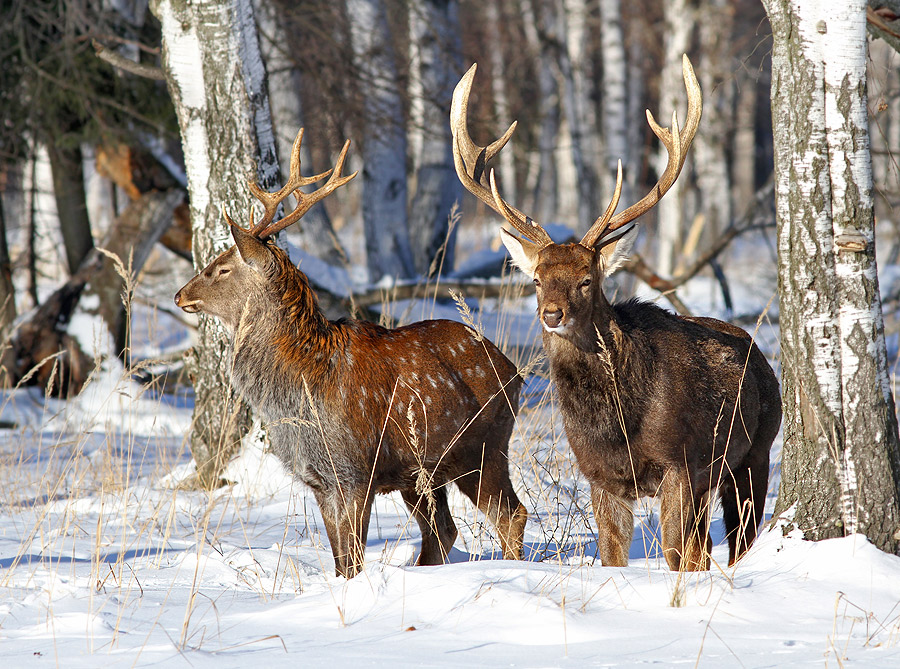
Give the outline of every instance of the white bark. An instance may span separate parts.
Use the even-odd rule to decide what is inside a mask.
[[[596,186],[596,173],[593,165],[598,155],[596,151],[596,119],[591,102],[588,76],[589,60],[586,56],[587,46],[586,24],[588,11],[586,0],[560,0],[558,25],[562,44],[559,63],[563,86],[565,115],[571,144],[569,152],[571,165],[574,171],[575,191],[564,190],[566,200],[576,199],[577,228],[590,225],[598,214]]]
[[[398,79],[392,38],[382,0],[347,0],[347,13],[350,25],[351,46],[365,110],[363,137],[360,142],[363,160],[362,183],[362,211],[370,282],[378,282],[383,277],[408,278],[414,275],[407,220],[407,193],[406,170],[407,148],[402,106],[396,83]]]
[[[556,166],[556,154],[560,125],[559,90],[553,65],[554,59],[550,39],[555,36],[555,13],[551,8],[541,3],[537,17],[530,0],[524,0],[521,5],[526,42],[535,61],[539,98],[536,102],[538,109],[539,127],[537,144],[536,169],[532,169],[529,179],[534,201],[529,210],[538,221],[545,222],[557,220],[559,209],[559,193]],[[543,37],[538,30],[538,20],[543,31]]]
[[[452,270],[455,233],[449,234],[448,224],[451,208],[461,198],[462,188],[454,169],[450,131],[447,115],[455,85],[462,71],[458,0],[411,0],[409,7],[410,47],[410,146],[416,180],[416,190],[410,206],[409,219],[410,240],[416,270],[419,275],[428,275],[436,258],[443,271]],[[443,259],[438,258],[439,249],[443,249]]]
[[[260,33],[260,50],[265,61],[268,78],[268,92],[279,162],[284,172],[281,177],[282,184],[288,180],[288,162],[294,140],[299,129],[305,126],[301,94],[301,74],[287,54],[291,43],[272,0],[253,0]],[[302,222],[288,229],[293,241],[306,251],[332,264],[340,264],[344,254],[337,241],[331,222],[324,205],[320,202],[304,215]],[[308,131],[301,149],[301,165],[303,173],[307,175],[323,171],[314,167],[310,147],[310,139]]]
[[[154,0],[151,7],[161,24],[164,67],[182,135],[193,231],[193,250],[195,266],[200,269],[231,244],[231,236],[220,211],[224,205],[235,221],[246,221],[249,201],[246,181],[253,179],[269,191],[280,181],[267,94],[265,68],[261,58],[251,0]],[[191,446],[203,486],[215,486],[220,472],[248,423],[246,412],[234,411],[238,400],[231,392],[227,371],[221,363],[229,341],[226,333],[216,319],[200,318],[200,343],[194,350],[193,372],[195,391],[194,426],[191,437]]]
[[[663,65],[660,76],[659,112],[655,115],[660,122],[667,126],[673,109],[679,110],[680,124],[685,117],[685,97],[681,66],[682,54],[687,53],[695,23],[694,13],[686,0],[672,0],[664,5],[665,31]],[[659,233],[656,271],[663,276],[670,276],[673,272],[682,241],[682,234],[687,216],[685,210],[685,197],[692,159],[689,155],[679,178],[656,207]],[[657,175],[663,173],[669,156],[664,147],[660,147],[656,162]]]
[[[795,506],[794,519],[808,537],[816,539],[862,531],[883,550],[898,550],[897,528],[900,523],[900,443],[888,375],[874,248],[874,226],[865,85],[866,45],[864,0],[851,0],[838,6],[828,1],[764,0],[773,30],[773,117],[776,157],[776,203],[779,232],[779,271],[785,417],[785,443],[778,511]]]
[[[750,203],[755,192],[756,146],[756,127],[757,84],[755,80],[745,76],[738,85],[735,106],[732,169],[732,202],[738,212],[742,212]]]
[[[620,200],[622,209],[632,203],[632,183],[640,168],[631,135],[632,127],[643,122],[642,116],[632,115],[629,107],[628,64],[626,53],[620,0],[600,0],[601,32],[601,44],[603,63],[602,98],[602,124],[605,143],[602,189],[604,203],[609,201],[614,191],[618,160],[622,160],[623,172],[623,186]]]
[[[731,64],[732,4],[726,0],[705,0],[698,11],[701,51],[698,66],[698,79],[704,94],[704,109],[702,126],[695,139],[692,149],[702,214],[705,218],[704,231],[708,240],[713,240],[730,222],[732,217],[730,177],[727,154],[727,147],[732,134],[730,128],[734,102],[734,83]],[[677,265],[681,266],[689,259],[679,256]]]
[[[506,127],[513,121],[507,91],[508,78],[504,76],[506,69],[502,48],[485,49],[484,56],[488,61],[491,74],[491,87],[495,112],[495,116],[498,120],[498,125]],[[519,203],[517,183],[517,171],[514,150],[514,146],[509,146],[495,159],[499,165],[497,170],[503,195],[510,203]],[[490,33],[499,35],[505,28],[501,18],[500,6],[501,0],[487,0],[484,6],[484,10]]]

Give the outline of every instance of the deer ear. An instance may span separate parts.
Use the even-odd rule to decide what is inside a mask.
[[[500,228],[501,239],[511,256],[513,264],[526,274],[530,278],[534,278],[534,273],[537,263],[537,254],[539,250],[538,245],[523,239],[518,238],[504,229]]]
[[[628,226],[614,232],[598,241],[594,248],[598,257],[602,259],[602,272],[604,276],[609,276],[627,260],[637,236],[638,226],[633,223]]]
[[[265,247],[265,242],[236,225],[232,224],[231,231],[235,244],[241,257],[245,263],[255,269],[262,269],[268,261],[268,251]]]

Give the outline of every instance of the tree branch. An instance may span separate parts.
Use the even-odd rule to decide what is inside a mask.
[[[165,81],[165,75],[162,68],[141,64],[124,57],[112,50],[108,49],[97,40],[93,39],[91,43],[98,57],[114,67],[143,78],[161,81]]]

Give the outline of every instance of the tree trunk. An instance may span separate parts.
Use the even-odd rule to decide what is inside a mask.
[[[269,96],[277,150],[282,166],[286,165],[298,130],[305,125],[301,93],[301,74],[287,54],[291,41],[279,16],[279,10],[272,0],[253,0],[260,33],[260,50],[266,65]],[[304,215],[302,223],[289,228],[288,233],[307,252],[333,265],[342,264],[345,255],[338,242],[329,216],[323,204],[318,203]],[[315,174],[309,140],[305,140],[301,148],[301,163],[304,174]],[[288,175],[284,173],[280,182],[286,182]]]
[[[753,79],[745,77],[738,86],[734,115],[734,126],[732,169],[732,201],[737,210],[741,211],[749,205],[756,189],[756,132],[757,82]]]
[[[699,200],[702,204],[699,211],[704,216],[703,227],[706,240],[711,243],[732,220],[730,178],[727,151],[729,139],[732,135],[730,125],[734,104],[734,86],[730,56],[732,28],[733,4],[727,0],[703,0],[698,12],[700,47],[698,77],[704,96],[703,129],[697,134],[693,150]],[[682,255],[677,262],[679,270],[691,259]]]
[[[260,55],[250,0],[219,0],[197,3],[186,0],[154,0],[150,7],[161,23],[164,68],[180,126],[184,149],[193,231],[193,259],[198,270],[231,245],[230,233],[221,214],[223,204],[237,221],[245,220],[248,204],[247,180],[257,180],[262,188],[270,191],[280,177],[266,89],[265,70]],[[197,467],[198,483],[205,487],[217,486],[222,467],[239,447],[241,437],[249,425],[249,412],[231,388],[227,359],[228,343],[226,332],[217,319],[200,318],[199,342],[188,362],[196,393],[191,448]]]
[[[872,183],[866,107],[866,19],[864,0],[849,0],[845,3],[764,0],[774,35],[772,88],[778,230],[782,378],[785,423],[781,486],[775,513],[793,512],[793,523],[813,540],[863,533],[880,549],[897,553],[900,536],[900,445],[888,372],[874,250]]]
[[[484,57],[489,64],[490,82],[494,106],[494,113],[499,125],[508,124],[512,122],[508,91],[509,79],[504,75],[507,66],[502,48],[485,49]],[[517,163],[511,146],[494,158],[498,165],[497,174],[505,198],[510,202],[518,202]],[[488,33],[499,35],[505,30],[506,17],[502,15],[502,0],[488,0],[484,5],[485,17],[489,27]]]
[[[82,153],[79,147],[71,148],[62,148],[49,143],[47,148],[52,174],[57,211],[70,276],[76,273],[93,246],[90,223],[87,209],[82,158]]]
[[[441,266],[444,272],[452,269],[455,244],[455,231],[449,230],[449,218],[452,206],[461,199],[462,188],[454,168],[449,124],[447,118],[455,85],[462,72],[458,0],[412,0],[409,5],[410,45],[410,133],[416,189],[409,211],[409,234],[415,268],[418,275],[429,276]]]
[[[10,332],[10,328],[16,316],[15,290],[12,280],[12,267],[7,240],[6,219],[3,197],[0,195],[0,350],[6,345]],[[5,189],[0,186],[0,193]]]
[[[636,174],[640,172],[637,153],[632,147],[629,132],[631,127],[641,122],[640,117],[631,117],[628,101],[628,64],[626,54],[620,0],[600,0],[601,31],[601,46],[603,61],[602,94],[602,120],[605,145],[602,186],[604,204],[610,201],[614,191],[618,160],[623,162],[623,185],[620,200],[622,209],[632,203],[632,187]]]
[[[587,0],[562,0],[558,10],[561,42],[559,64],[563,85],[564,110],[571,140],[571,159],[574,170],[577,211],[577,226],[587,226],[600,214],[597,198],[597,177],[593,165],[598,156],[596,149],[596,121],[593,112],[586,70],[589,66],[589,60],[586,56],[587,44]]]
[[[695,22],[694,13],[686,0],[672,0],[665,4],[665,43],[663,65],[660,75],[659,113],[654,115],[664,127],[670,124],[672,110],[683,110],[684,88],[682,73],[682,55],[688,51]],[[684,198],[692,160],[688,154],[683,173],[656,207],[659,233],[657,255],[657,271],[664,276],[672,276],[681,246],[684,223],[686,218]],[[657,157],[657,174],[663,174],[668,158],[668,152],[661,145]],[[679,113],[680,124],[686,116]]]
[[[556,41],[555,10],[539,2],[537,17],[530,0],[524,0],[521,5],[526,42],[535,60],[535,69],[537,73],[539,98],[536,102],[538,109],[537,169],[532,171],[531,185],[534,201],[529,210],[534,212],[538,221],[559,220],[559,193],[556,162],[556,153],[560,124],[559,88],[554,68]]]
[[[362,178],[363,184],[362,208],[369,280],[375,284],[383,277],[410,278],[415,274],[410,246],[407,216],[407,193],[406,170],[407,145],[403,120],[403,110],[397,84],[398,80],[392,36],[390,32],[383,0],[346,0],[354,65],[358,72],[364,111],[363,134],[361,141],[363,163]]]

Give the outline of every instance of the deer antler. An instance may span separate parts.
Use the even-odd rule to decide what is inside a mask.
[[[684,127],[680,131],[677,122],[677,115],[674,111],[671,130],[658,125],[650,111],[646,112],[649,125],[654,133],[666,147],[668,154],[667,166],[657,183],[641,200],[616,215],[612,216],[621,186],[621,167],[617,179],[616,193],[610,206],[604,214],[596,220],[580,242],[584,246],[593,247],[601,238],[633,221],[656,205],[677,179],[683,166],[689,148],[696,133],[702,112],[702,93],[688,57],[683,55],[683,76],[688,96],[688,112]]]
[[[497,140],[485,147],[477,146],[470,137],[467,126],[468,103],[477,64],[473,64],[457,85],[453,93],[450,117],[450,122],[453,141],[453,156],[457,174],[466,189],[502,216],[514,228],[522,235],[542,245],[551,244],[552,240],[542,226],[502,199],[491,176],[490,181],[486,183],[485,165],[499,153],[509,140],[515,130],[517,123],[513,122],[505,133]]]
[[[275,193],[269,193],[252,181],[248,183],[251,192],[263,205],[265,212],[260,221],[254,224],[252,208],[250,213],[249,232],[260,239],[264,239],[277,233],[296,222],[313,206],[335,190],[355,177],[357,172],[344,177],[341,174],[351,140],[346,140],[334,168],[320,174],[304,178],[300,173],[300,149],[304,132],[302,127],[293,143],[290,160],[290,172],[288,182]],[[280,219],[273,222],[278,207],[292,192],[297,202],[296,208]],[[308,195],[298,189],[314,183],[326,177],[330,177],[323,186]],[[229,225],[235,225],[226,212],[223,212]]]

